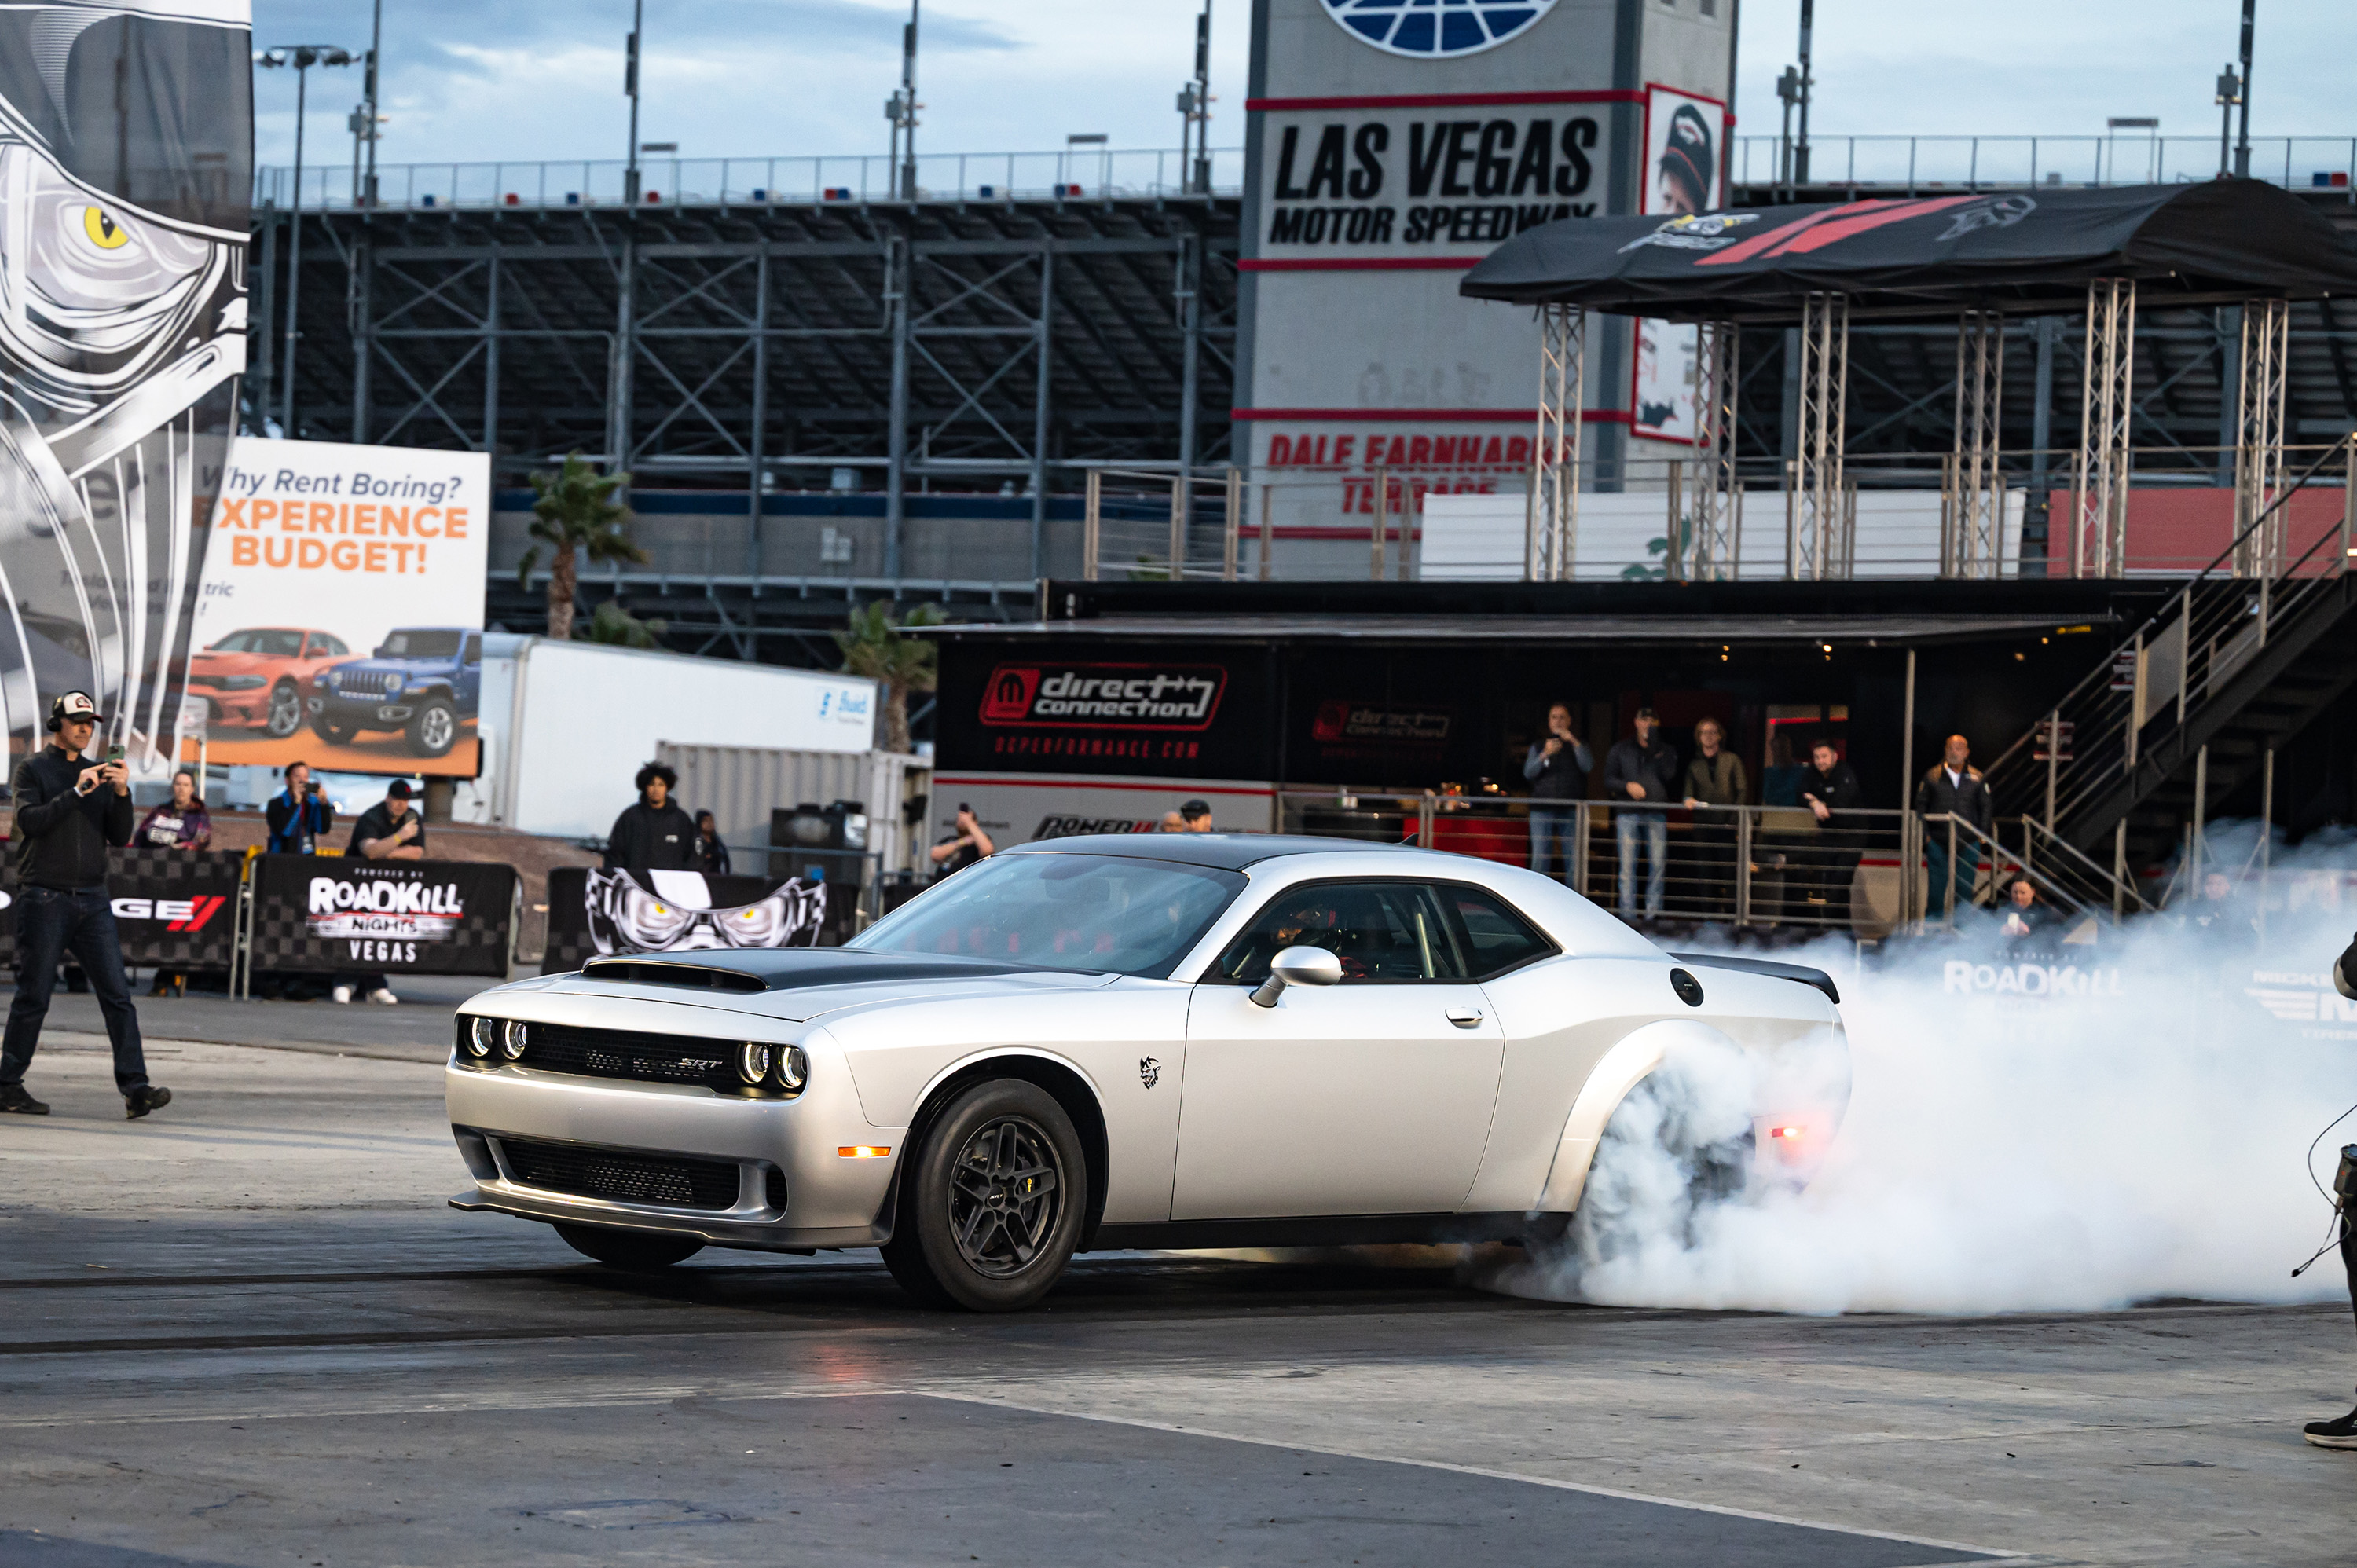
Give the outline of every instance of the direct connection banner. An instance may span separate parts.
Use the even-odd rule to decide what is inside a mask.
[[[471,862],[382,861],[328,856],[264,855],[253,862],[253,969],[281,972],[479,974],[504,980],[508,972],[517,875],[512,866]]]
[[[227,970],[231,967],[245,855],[232,852],[191,852],[164,849],[117,849],[110,852],[107,885],[125,964],[193,970]],[[13,969],[16,962],[16,904],[20,886],[13,856],[0,871],[0,967]]]
[[[763,877],[666,871],[648,873],[645,883],[627,872],[564,866],[549,873],[547,935],[542,972],[570,972],[590,958],[625,953],[727,949],[770,949],[837,944],[851,933],[843,928],[856,900],[856,887],[797,877],[779,884]]]
[[[489,455],[311,442],[241,439],[235,446],[217,508],[196,620],[182,728],[207,734],[210,762],[283,766],[296,759],[342,771],[471,776],[478,772],[480,645],[491,499]]]

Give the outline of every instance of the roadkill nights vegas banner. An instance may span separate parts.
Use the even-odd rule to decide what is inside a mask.
[[[171,738],[210,517],[231,434],[245,350],[244,265],[252,162],[251,38],[246,0],[40,4],[0,5],[0,720],[18,753],[40,746],[47,701],[75,686],[93,692],[109,721],[101,739],[152,758]]]
[[[517,879],[511,866],[468,862],[379,862],[323,856],[264,855],[255,863],[253,962],[256,971],[507,975]]]

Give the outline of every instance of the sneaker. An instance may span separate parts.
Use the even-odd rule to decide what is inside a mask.
[[[125,1095],[126,1119],[136,1120],[170,1103],[173,1096],[168,1089],[156,1086],[144,1086]]]
[[[2357,1450],[2357,1410],[2348,1414],[2330,1420],[2309,1423],[2303,1429],[2304,1439],[2310,1444],[2330,1449]]]
[[[398,1004],[399,998],[388,988],[380,987],[368,993],[368,1001],[374,1004],[388,1005]]]
[[[33,1115],[47,1115],[50,1110],[49,1105],[35,1099],[19,1084],[0,1088],[0,1112]]]
[[[349,985],[339,984],[333,987],[330,993],[331,1002],[340,1004],[348,1004],[352,1001],[353,988]]]

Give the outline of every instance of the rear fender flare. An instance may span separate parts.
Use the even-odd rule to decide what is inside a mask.
[[[1734,1047],[1732,1039],[1719,1028],[1695,1019],[1669,1019],[1645,1025],[1631,1032],[1608,1050],[1589,1073],[1570,1111],[1536,1210],[1557,1214],[1573,1212],[1577,1207],[1602,1132],[1627,1095],[1659,1066],[1672,1046],[1685,1043]]]

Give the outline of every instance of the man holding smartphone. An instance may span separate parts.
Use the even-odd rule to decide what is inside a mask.
[[[112,747],[104,763],[91,763],[84,754],[102,718],[91,695],[75,690],[54,701],[47,722],[54,741],[17,767],[13,780],[19,886],[16,903],[19,981],[0,1043],[0,1112],[46,1115],[49,1106],[30,1097],[22,1081],[38,1047],[62,953],[70,950],[91,980],[112,1043],[116,1082],[132,1120],[169,1103],[171,1091],[148,1083],[140,1032],[105,885],[108,846],[127,845],[133,833],[133,810],[122,747]]]
[[[285,789],[267,803],[265,814],[268,830],[267,851],[273,854],[316,854],[318,841],[325,836],[335,817],[334,807],[323,798],[318,785],[312,780],[307,762],[294,761],[285,767]]]

